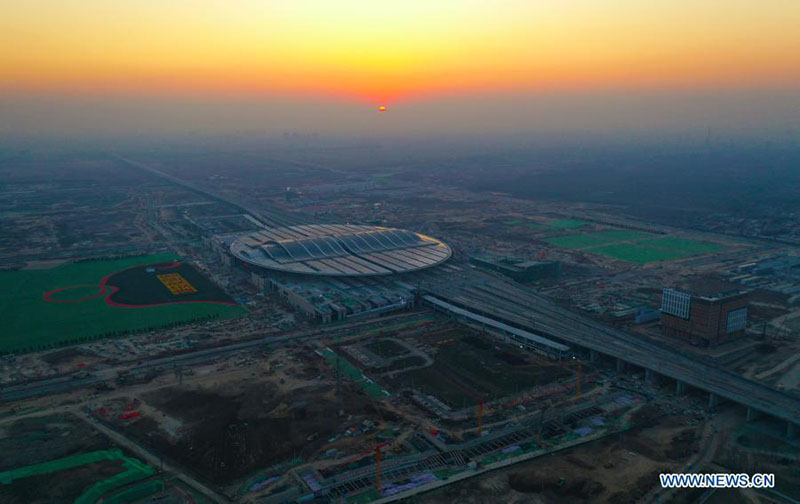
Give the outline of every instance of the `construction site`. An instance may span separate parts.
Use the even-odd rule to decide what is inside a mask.
[[[551,202],[534,204],[504,195],[473,193],[460,188],[376,181],[352,186],[326,178],[324,187],[296,188],[306,177],[303,170],[283,173],[287,187],[264,191],[230,185],[223,193],[213,187],[220,179],[198,167],[202,182],[183,182],[161,165],[117,159],[145,181],[130,193],[141,211],[136,228],[169,244],[169,252],[152,247],[129,255],[98,256],[86,243],[86,258],[7,271],[7,311],[37,329],[44,344],[38,348],[22,330],[12,335],[21,341],[0,358],[0,450],[0,499],[4,502],[277,503],[458,502],[616,503],[621,502],[758,502],[786,504],[800,497],[798,423],[795,261],[767,245],[615,217],[596,209]],[[671,492],[659,487],[659,472],[770,471],[778,476],[774,492]],[[715,273],[736,285],[736,296],[709,338],[693,338],[690,303],[700,306],[703,294],[677,294],[680,285]],[[57,328],[50,317],[25,316],[11,301],[23,295],[40,315],[40,305],[74,323]],[[107,321],[110,328],[95,336],[99,321]],[[669,323],[686,331],[669,333]]]
[[[576,445],[629,427],[629,415],[644,404],[639,394],[611,390],[596,370],[572,360],[559,361],[527,351],[493,336],[437,316],[413,316],[411,323],[380,325],[353,335],[338,334],[312,343],[258,346],[257,351],[172,367],[163,365],[144,371],[119,374],[107,391],[77,408],[78,425],[85,429],[95,425],[111,431],[158,458],[155,464],[179,467],[227,498],[280,503],[302,497],[307,490],[350,502],[397,495],[464,472],[468,473],[535,456],[558,447]],[[108,440],[93,445],[69,436],[83,447],[108,449]],[[31,461],[19,460],[8,465],[29,465]]]
[[[183,468],[225,497],[263,502],[282,502],[299,498],[309,490],[331,498],[359,502],[406,493],[462,474],[469,475],[597,439],[629,429],[646,400],[643,394],[612,388],[604,370],[570,359],[559,360],[525,350],[510,342],[439,316],[426,316],[411,324],[380,326],[360,334],[323,339],[317,343],[274,347],[194,366],[119,376],[108,399],[95,398],[80,413],[159,456],[160,462]]]

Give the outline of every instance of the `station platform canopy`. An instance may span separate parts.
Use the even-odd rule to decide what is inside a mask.
[[[452,254],[450,247],[435,238],[407,230],[376,226],[352,225],[313,224],[276,228],[268,228],[238,237],[230,246],[231,253],[240,260],[251,265],[271,270],[308,275],[335,276],[365,276],[388,275],[414,271],[434,266],[448,259]]]

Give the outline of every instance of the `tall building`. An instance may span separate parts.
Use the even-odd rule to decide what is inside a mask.
[[[668,336],[680,338],[699,345],[712,346],[744,336],[747,322],[748,298],[747,293],[738,286],[717,281],[704,280],[694,282],[680,288],[664,288],[662,295],[661,318],[662,332]]]

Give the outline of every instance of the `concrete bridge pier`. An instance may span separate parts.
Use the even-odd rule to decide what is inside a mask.
[[[746,420],[747,422],[751,422],[755,420],[759,417],[759,412],[751,407],[747,407],[746,414]]]
[[[599,353],[595,350],[590,350],[589,353],[589,361],[591,362],[595,362],[597,361],[599,357]]]
[[[654,385],[658,385],[660,379],[659,375],[655,372],[648,368],[646,368],[645,371],[645,382]]]
[[[616,369],[617,373],[624,373],[626,368],[626,363],[623,359],[617,358],[616,363]]]
[[[719,401],[719,397],[715,394],[710,392],[709,397],[708,406],[709,410],[713,411],[717,408]]]
[[[791,422],[787,422],[786,435],[788,438],[792,439],[797,438],[799,429],[797,424]]]
[[[676,389],[675,391],[676,395],[684,395],[686,392],[686,384],[680,381],[676,381]]]

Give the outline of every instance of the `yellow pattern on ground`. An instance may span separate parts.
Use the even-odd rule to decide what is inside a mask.
[[[194,293],[198,290],[178,273],[170,273],[168,274],[160,274],[156,276],[166,288],[175,296]]]

